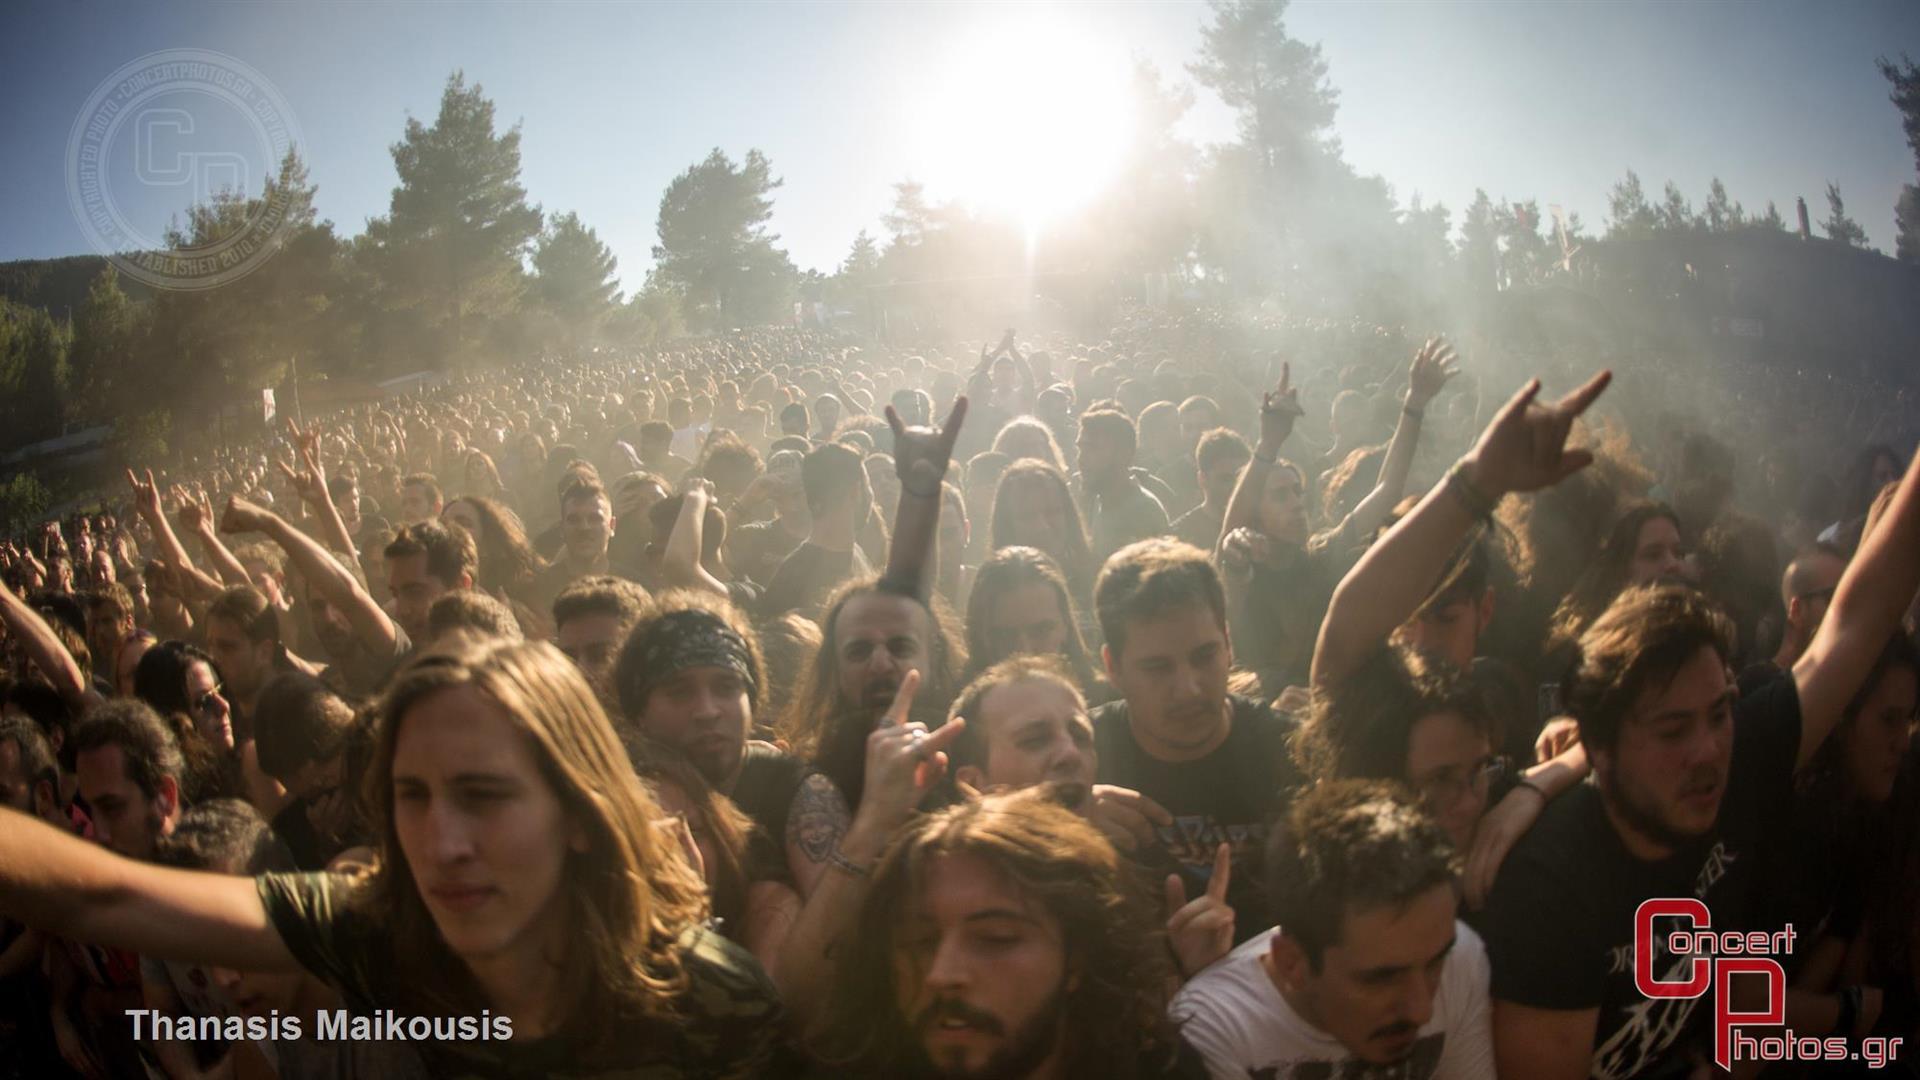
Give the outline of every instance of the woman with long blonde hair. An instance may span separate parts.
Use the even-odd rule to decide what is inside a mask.
[[[435,1073],[561,1072],[575,1076],[649,1071],[704,1077],[756,1076],[768,1066],[782,1017],[771,986],[751,957],[707,929],[704,891],[586,682],[563,656],[547,644],[494,642],[423,657],[400,675],[378,708],[376,748],[364,788],[380,854],[366,875],[268,874],[252,879],[170,869],[129,861],[22,816],[0,828],[0,912],[62,937],[131,949],[147,956],[265,972],[305,968],[333,986],[356,1012],[380,1018],[374,1033],[401,1031]]]

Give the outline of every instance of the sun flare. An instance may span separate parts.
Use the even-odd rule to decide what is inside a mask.
[[[1100,193],[1120,169],[1132,137],[1129,58],[1120,48],[1106,48],[1084,28],[1052,22],[1022,22],[957,41],[920,123],[922,176],[932,197],[958,200],[986,211],[1014,215],[1032,234]]]

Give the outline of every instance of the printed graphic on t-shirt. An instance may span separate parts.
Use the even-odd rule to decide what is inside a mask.
[[[1236,864],[1264,842],[1267,830],[1265,825],[1252,823],[1223,825],[1211,814],[1198,815],[1176,815],[1172,825],[1157,827],[1156,831],[1166,851],[1188,871],[1202,881],[1210,880],[1216,849],[1221,842],[1229,843]]]
[[[1354,1059],[1341,1062],[1313,1061],[1279,1063],[1249,1070],[1250,1080],[1428,1080],[1435,1075],[1443,1051],[1445,1038],[1444,1032],[1434,1032],[1418,1039],[1407,1057],[1391,1065],[1374,1064]]]

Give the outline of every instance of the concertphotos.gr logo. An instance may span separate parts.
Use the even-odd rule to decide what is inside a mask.
[[[1850,1031],[1837,1031],[1824,1037],[1799,1035],[1786,1026],[1786,971],[1775,957],[1792,954],[1798,934],[1790,923],[1777,932],[1728,930],[1714,932],[1707,904],[1694,898],[1660,898],[1645,900],[1636,911],[1634,923],[1634,979],[1639,992],[1651,999],[1694,999],[1711,989],[1713,993],[1714,1064],[1731,1071],[1736,1060],[1793,1061],[1860,1061],[1877,1070],[1896,1060],[1905,1039],[1897,1036],[1870,1036],[1860,1039],[1857,1051],[1850,1043]],[[1663,954],[1686,959],[1686,978],[1660,978],[1654,972],[1655,956]],[[1761,978],[1765,989],[1749,998],[1735,998],[1733,979],[1737,974]],[[1688,924],[1656,938],[1655,919],[1679,919]],[[1772,1029],[1756,1035],[1740,1030],[1749,1027]]]
[[[125,64],[96,86],[76,116],[68,141],[66,163],[69,203],[88,243],[128,276],[155,288],[185,290],[215,288],[254,270],[281,246],[294,224],[290,192],[269,186],[285,156],[299,143],[295,119],[284,97],[252,67],[230,56],[197,48],[154,52]],[[164,231],[135,224],[187,212],[192,208],[213,208],[217,216],[187,219],[186,244],[176,249]]]

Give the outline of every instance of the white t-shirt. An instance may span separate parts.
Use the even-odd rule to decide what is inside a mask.
[[[1483,943],[1474,931],[1456,920],[1456,942],[1445,960],[1431,1018],[1421,1030],[1410,1057],[1392,1066],[1372,1065],[1354,1058],[1343,1045],[1299,1016],[1275,987],[1260,959],[1269,952],[1277,927],[1252,938],[1193,978],[1175,997],[1169,1009],[1187,1041],[1201,1053],[1214,1080],[1480,1080],[1495,1076],[1489,1005],[1490,968]]]

